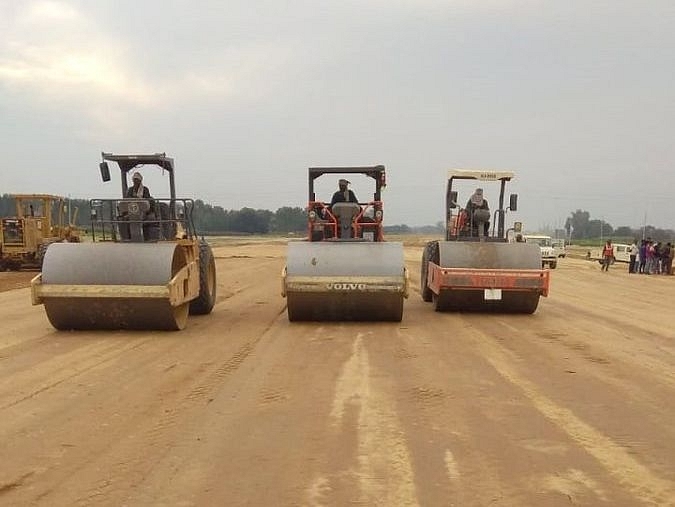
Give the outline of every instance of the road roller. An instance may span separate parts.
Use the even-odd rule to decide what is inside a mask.
[[[288,242],[287,262],[282,274],[282,294],[287,300],[288,321],[401,321],[403,314],[403,304],[408,295],[408,273],[404,263],[403,244],[398,242],[385,242],[383,232],[383,204],[380,193],[387,183],[384,165],[357,167],[323,167],[309,168],[309,201],[307,206],[308,224],[306,240]],[[314,185],[316,178],[326,175],[365,175],[374,181],[375,189],[371,200],[359,202],[353,192],[347,188],[349,181],[343,178],[339,179],[340,187],[329,203],[316,199]]]
[[[426,302],[432,302],[435,311],[488,311],[531,314],[535,312],[541,296],[549,296],[549,270],[542,269],[541,253],[537,244],[522,242],[521,222],[515,222],[512,228],[505,228],[506,213],[517,211],[518,194],[509,194],[509,203],[505,203],[506,184],[514,178],[514,173],[509,171],[473,170],[454,169],[448,172],[446,196],[446,241],[430,241],[423,251],[421,266],[421,297]],[[483,187],[487,184],[499,186],[498,205],[491,212],[487,197],[483,195]],[[467,193],[466,205],[462,208],[457,187],[472,187]]]
[[[103,182],[111,181],[109,162],[117,163],[121,173],[122,199],[91,199],[91,242],[51,244],[45,255],[41,273],[31,281],[32,304],[43,304],[50,323],[58,330],[109,329],[179,330],[184,328],[189,314],[207,314],[212,311],[216,298],[216,269],[212,251],[206,240],[198,238],[193,219],[194,201],[190,199],[176,197],[174,161],[163,153],[140,155],[122,155],[104,152],[99,166]],[[158,166],[169,179],[169,198],[152,197],[147,187],[143,186],[141,172]],[[132,171],[133,186],[129,186],[129,176]]]

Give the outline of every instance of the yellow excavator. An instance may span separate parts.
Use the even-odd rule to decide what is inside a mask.
[[[179,330],[184,328],[189,314],[207,314],[212,311],[216,298],[216,270],[212,249],[206,241],[198,238],[193,219],[194,203],[192,199],[176,198],[174,161],[163,153],[143,155],[121,155],[103,152],[100,168],[103,181],[111,181],[108,162],[116,162],[121,170],[122,199],[90,199],[92,242],[52,244],[46,253],[41,273],[32,280],[32,304],[43,304],[49,321],[56,329],[140,329]],[[158,166],[169,178],[169,198],[129,198],[128,173],[144,166]]]

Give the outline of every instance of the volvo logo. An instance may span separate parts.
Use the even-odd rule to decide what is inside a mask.
[[[358,291],[366,289],[366,284],[360,283],[328,283],[326,287],[330,290],[345,291]]]

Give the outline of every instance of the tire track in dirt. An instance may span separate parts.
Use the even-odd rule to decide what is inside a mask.
[[[356,420],[357,456],[356,470],[343,471],[349,475],[355,475],[360,486],[360,497],[358,501],[366,505],[390,505],[413,506],[418,504],[408,450],[393,404],[386,393],[373,381],[368,352],[364,344],[364,337],[372,336],[372,332],[358,334],[352,345],[352,355],[343,366],[335,388],[335,395],[330,415],[336,428],[344,425],[343,417],[346,412],[354,409],[359,413]],[[327,488],[325,477],[319,477],[309,488],[309,495],[316,497],[316,492]]]
[[[176,437],[177,426],[183,428],[182,433],[193,435],[189,428],[197,418],[191,417],[211,401],[215,393],[226,379],[235,372],[254,351],[259,342],[263,339],[283,311],[276,313],[273,321],[254,333],[254,337],[246,342],[231,356],[217,365],[211,365],[186,395],[172,404],[172,408],[166,410],[152,426],[143,432],[139,438],[115,449],[115,462],[107,470],[106,478],[93,485],[87,492],[75,499],[77,505],[88,505],[93,501],[111,501],[115,502],[125,495],[123,491],[142,483],[152,467],[152,463],[148,463],[146,456],[152,455],[154,460],[158,461],[175,447],[181,446],[182,439]],[[144,454],[138,454],[137,439],[143,444]],[[133,478],[128,477],[133,470]]]
[[[129,344],[121,348],[117,344],[103,343],[94,343],[80,348],[73,352],[67,353],[69,363],[76,362],[77,366],[64,365],[64,358],[59,356],[39,364],[39,368],[27,371],[22,374],[16,374],[0,383],[0,399],[11,397],[0,405],[0,411],[32,398],[67,381],[74,379],[97,368],[104,366],[128,352],[140,348],[151,340],[147,339],[142,341]],[[27,393],[12,398],[12,393],[16,393],[16,385],[39,384]]]
[[[601,463],[609,473],[617,479],[636,498],[659,505],[667,505],[675,496],[675,483],[662,478],[631,456],[626,450],[600,431],[578,418],[571,410],[559,405],[543,394],[537,386],[520,374],[514,364],[514,360],[503,347],[495,347],[493,341],[479,329],[475,329],[474,342],[475,346],[500,375],[519,388],[538,410],[548,419],[561,429]]]
[[[145,447],[139,440],[140,434],[137,429],[145,426],[159,413],[162,419],[157,422],[155,430],[147,429],[148,440],[153,445],[160,445],[168,440],[163,435],[172,431],[184,421],[183,406],[197,407],[208,403],[209,387],[202,383],[211,374],[211,390],[215,388],[213,384],[223,380],[237,369],[256,346],[248,340],[223,362],[214,361],[218,354],[212,354],[209,362],[194,363],[194,359],[202,355],[202,351],[191,346],[190,336],[199,335],[221,336],[225,338],[231,327],[238,324],[247,326],[247,311],[233,312],[230,307],[254,307],[251,299],[260,300],[260,288],[252,291],[242,289],[230,299],[230,304],[218,303],[213,316],[191,318],[187,329],[179,334],[168,334],[166,342],[160,337],[164,334],[151,332],[145,333],[97,333],[97,337],[113,344],[111,348],[118,347],[124,335],[146,336],[154,342],[142,354],[134,353],[121,370],[112,370],[113,375],[123,375],[128,366],[133,375],[123,377],[130,387],[142,380],[145,371],[157,369],[159,360],[164,362],[171,357],[190,359],[190,363],[183,362],[179,370],[174,370],[175,362],[164,367],[166,371],[180,373],[179,378],[174,374],[166,379],[173,381],[171,385],[161,388],[166,382],[159,378],[153,379],[147,388],[141,387],[141,393],[145,390],[147,396],[152,396],[152,390],[158,389],[159,398],[152,399],[147,407],[138,404],[121,418],[116,417],[110,428],[114,432],[105,434],[107,438],[92,440],[97,434],[84,430],[84,437],[90,440],[87,446],[83,440],[78,446],[66,447],[54,456],[60,456],[56,467],[49,465],[49,461],[39,460],[46,464],[35,469],[36,475],[30,482],[44,485],[32,501],[53,503],[65,491],[61,482],[70,483],[70,487],[65,488],[71,496],[67,504],[84,497],[76,494],[89,479],[95,484],[110,482],[110,478],[94,472],[108,469],[113,461],[122,477],[125,470],[132,471],[136,460],[115,459],[117,449],[127,450],[130,455],[136,454],[140,461],[147,460],[148,453],[138,452]],[[88,370],[89,375],[83,375],[87,384],[92,384],[96,390],[108,371],[117,363],[111,358],[106,365]],[[84,402],[75,404],[81,412],[99,411],[97,399],[87,397],[94,392],[90,389],[83,390],[75,388],[74,394]],[[73,378],[62,380],[57,386],[63,393],[72,382]],[[118,353],[117,362],[134,350],[133,344]],[[218,350],[218,341],[201,342],[210,344],[203,352],[207,354],[209,349]],[[88,352],[76,352],[78,364],[87,359]],[[115,485],[111,482],[102,492],[123,486],[124,482]],[[271,306],[274,319],[281,310]],[[68,413],[68,408],[59,406],[64,418]],[[48,477],[54,478],[57,487],[51,486]],[[277,271],[273,263],[264,269]],[[56,426],[50,432],[61,431],[62,426]],[[255,271],[257,266],[249,266],[246,271]],[[123,398],[118,394],[114,398],[123,403]],[[189,371],[184,368],[191,363],[195,364]],[[87,448],[91,449],[87,456],[81,453]],[[109,412],[117,409],[113,406],[104,409]],[[30,467],[31,457],[23,460]],[[71,426],[70,416],[64,424]],[[223,327],[223,319],[228,319],[227,326]],[[138,364],[139,359],[145,362],[144,367]],[[95,498],[103,499],[92,490]],[[132,433],[124,428],[134,428]],[[114,385],[105,388],[115,390]],[[160,412],[160,407],[168,407]],[[195,383],[194,373],[198,375]],[[188,355],[181,354],[183,349]],[[26,487],[15,490],[23,491]]]

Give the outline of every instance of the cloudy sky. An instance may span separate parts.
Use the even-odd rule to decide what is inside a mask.
[[[675,2],[607,0],[532,1],[490,0],[241,0],[215,1],[171,0],[60,1],[0,0],[0,192],[51,192],[83,198],[117,195],[115,183],[101,184],[97,167],[101,152],[166,152],[176,159],[179,193],[228,208],[305,206],[307,166],[386,164],[389,185],[384,195],[387,223],[428,224],[442,220],[446,172],[451,167],[505,169],[518,173],[510,189],[519,194],[519,217],[529,230],[562,224],[572,210],[582,208],[614,225],[640,226],[644,220],[659,227],[675,227]],[[165,186],[157,171],[145,170],[152,193],[160,197]],[[371,190],[366,181],[354,180],[353,188],[363,201]],[[327,179],[319,189],[328,200],[336,182]],[[495,191],[485,185],[487,199],[495,203]]]

